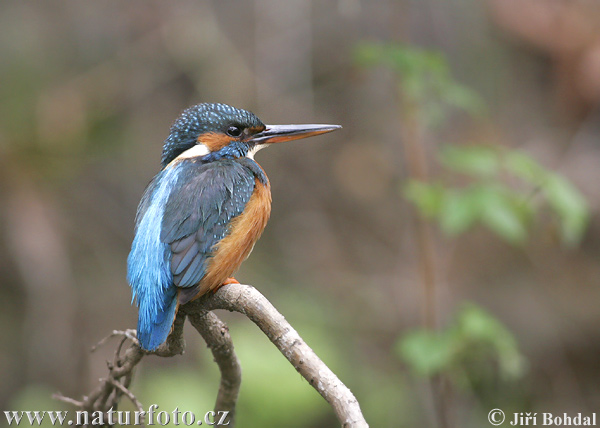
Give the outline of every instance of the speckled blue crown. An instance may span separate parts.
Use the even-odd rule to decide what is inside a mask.
[[[196,144],[198,136],[207,132],[221,132],[225,133],[229,126],[237,126],[241,128],[258,127],[264,126],[260,119],[251,112],[224,104],[218,103],[202,103],[185,109],[170,129],[170,133],[164,144],[161,161],[163,168],[179,155]]]

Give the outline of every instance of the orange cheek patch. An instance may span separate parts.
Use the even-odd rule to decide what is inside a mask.
[[[207,132],[199,136],[197,140],[199,143],[203,144],[212,152],[217,151],[228,145],[232,138],[225,135],[225,134],[213,132]]]

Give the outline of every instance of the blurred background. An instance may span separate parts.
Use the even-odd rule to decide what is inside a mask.
[[[137,315],[125,277],[136,207],[146,184],[158,170],[162,143],[180,110],[200,102],[222,102],[251,110],[267,123],[337,123],[344,129],[330,135],[275,147],[256,156],[271,179],[274,204],[271,220],[261,240],[236,277],[262,291],[354,393],[372,427],[486,427],[488,410],[589,413],[600,408],[600,287],[600,167],[600,3],[592,0],[381,0],[202,2],[131,1],[125,2],[3,1],[0,5],[0,406],[1,410],[58,410],[66,407],[50,398],[53,391],[76,397],[89,392],[106,372],[116,341],[90,353],[90,348],[114,329],[135,328]],[[333,412],[247,318],[220,312],[228,324],[244,371],[237,426],[337,427]],[[146,406],[204,412],[213,408],[219,373],[202,340],[188,326],[186,355],[170,359],[146,358],[138,369],[132,389]]]

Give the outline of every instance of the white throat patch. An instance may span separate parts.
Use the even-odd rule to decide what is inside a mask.
[[[188,149],[179,155],[176,159],[184,159],[189,158],[202,157],[210,153],[210,151],[207,146],[201,143],[199,143]]]
[[[254,157],[257,152],[267,146],[267,144],[257,144],[249,150],[246,156],[247,157],[253,160],[254,160]]]

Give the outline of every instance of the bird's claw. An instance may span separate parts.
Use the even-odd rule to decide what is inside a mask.
[[[213,292],[214,293],[215,293],[222,287],[226,285],[233,284],[241,284],[233,277],[228,277],[223,283],[212,290]]]

